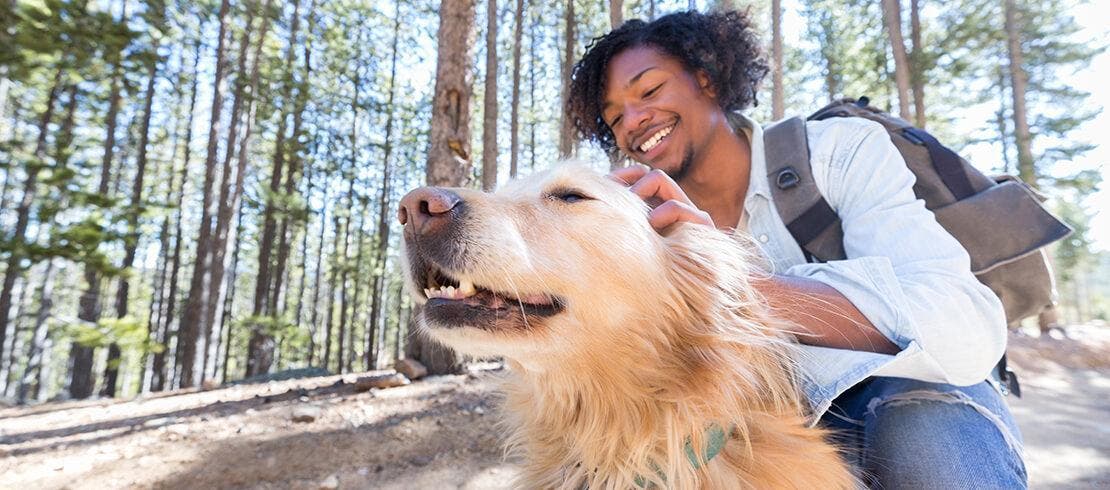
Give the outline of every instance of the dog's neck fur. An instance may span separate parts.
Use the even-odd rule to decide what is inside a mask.
[[[691,340],[665,346],[621,342],[607,347],[625,350],[619,354],[578,355],[546,370],[518,369],[506,385],[507,423],[513,428],[510,444],[528,453],[527,480],[543,488],[575,488],[588,481],[590,488],[627,488],[639,478],[669,487],[698,487],[713,481],[766,481],[757,471],[736,476],[734,465],[694,465],[684,449],[687,442],[700,455],[708,443],[707,429],[715,425],[730,432],[723,455],[747,454],[764,438],[762,427],[769,421],[795,417],[802,412],[787,369],[771,346],[741,346],[725,339],[703,334],[686,336]],[[643,365],[617,364],[612,359],[651,359]],[[758,374],[745,369],[745,365],[776,366]]]

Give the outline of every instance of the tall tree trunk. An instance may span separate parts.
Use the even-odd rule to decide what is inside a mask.
[[[327,295],[325,301],[325,330],[322,360],[324,369],[330,369],[335,297],[339,275],[339,271],[342,267],[340,252],[340,240],[342,239],[340,211],[336,208],[333,218],[333,251],[331,255],[331,266],[329,272],[329,278],[327,282]]]
[[[192,137],[193,113],[196,102],[196,68],[200,59],[200,41],[194,41],[192,70],[188,73],[191,80],[189,114],[185,118],[185,136],[183,144],[181,138],[181,112],[174,112],[172,148],[168,165],[170,176],[170,186],[166,191],[165,202],[173,202],[175,219],[168,214],[162,219],[162,226],[159,233],[161,265],[158,276],[157,298],[158,302],[157,319],[152,312],[149,321],[148,340],[161,345],[163,350],[151,352],[147,362],[143,362],[144,369],[150,369],[149,373],[143,374],[144,391],[161,391],[165,381],[165,349],[169,349],[171,339],[166,332],[173,317],[178,269],[180,265],[181,237],[180,223],[182,201],[189,172],[190,141]],[[178,86],[176,106],[180,109],[185,99],[185,88]],[[178,171],[178,151],[182,146],[185,155]],[[185,70],[184,50],[178,61],[181,70]],[[179,73],[178,83],[184,83],[185,77]],[[170,239],[174,239],[174,250],[170,252]],[[170,221],[174,221],[174,235],[170,230]],[[168,292],[165,285],[167,281],[171,282]]]
[[[772,119],[777,121],[783,118],[785,112],[783,78],[783,46],[782,23],[782,11],[781,0],[772,0],[771,5],[772,29]]]
[[[463,186],[469,173],[470,159],[470,141],[469,107],[471,92],[469,63],[473,47],[475,8],[473,0],[446,0],[440,3],[440,22],[437,34],[438,49],[436,75],[426,171],[426,184],[434,186]],[[418,335],[412,330],[406,346],[406,355],[420,361],[435,375],[459,371],[460,366],[454,353]]]
[[[26,240],[26,233],[37,187],[38,175],[47,158],[46,151],[47,135],[53,116],[54,106],[62,88],[64,71],[60,68],[56,74],[53,85],[48,94],[45,108],[40,118],[38,128],[39,132],[33,155],[36,163],[27,169],[23,189],[23,194],[16,208],[16,223],[11,235],[8,239],[13,248],[9,254],[3,283],[0,287],[0,348],[5,345],[11,307],[11,298],[17,279],[22,275],[24,254],[21,250]],[[0,354],[0,365],[5,364],[4,356]]]
[[[513,48],[512,96],[511,103],[510,128],[510,178],[515,178],[518,172],[519,150],[519,123],[521,64],[521,47],[523,31],[523,17],[525,5],[523,0],[516,0],[516,4],[514,19]],[[615,3],[621,3],[619,0]]]
[[[405,320],[408,316],[404,311],[404,287],[399,284],[396,289],[395,302],[395,318],[396,322],[394,328],[393,360],[400,359],[402,339],[402,327]]]
[[[127,214],[127,235],[125,239],[125,256],[121,267],[125,270],[131,269],[135,260],[140,233],[139,228],[139,218],[141,214],[145,173],[148,161],[148,148],[150,137],[150,125],[152,117],[152,108],[158,74],[157,60],[152,59],[148,68],[148,82],[145,90],[143,119],[141,125],[140,136],[135,175],[132,187],[131,201]],[[121,353],[118,344],[113,342],[109,347],[108,361],[104,375],[105,381],[100,396],[115,397],[117,390],[118,367]],[[116,317],[122,319],[128,315],[130,285],[129,274],[122,274],[117,287],[116,308]],[[154,50],[157,51],[158,44],[154,43]]]
[[[201,42],[197,40],[194,47],[194,56],[191,70],[190,99],[185,133],[180,177],[181,183],[175,201],[174,226],[174,245],[171,257],[170,275],[166,311],[160,327],[159,339],[165,350],[155,353],[152,362],[152,391],[161,391],[166,388],[173,377],[166,369],[166,354],[170,346],[170,340],[178,334],[169,328],[175,317],[175,311],[178,301],[178,277],[180,269],[183,234],[184,195],[188,180],[194,117],[199,79],[197,70],[200,57]],[[178,339],[176,352],[181,352],[182,342]]]
[[[1006,93],[1006,85],[1007,81],[1004,67],[999,66],[997,74],[997,85],[999,94],[999,107],[997,112],[995,121],[1001,148],[1001,154],[1003,161],[1002,173],[1009,174],[1014,171],[1010,158],[1010,131],[1009,133],[1006,117],[1008,107]]]
[[[272,279],[271,274],[272,257],[271,253],[277,226],[273,199],[277,198],[280,191],[286,159],[286,144],[285,140],[287,111],[292,105],[293,72],[296,55],[295,50],[299,25],[299,12],[300,0],[295,0],[286,57],[285,77],[283,81],[281,95],[282,109],[280,113],[275,141],[273,163],[269,188],[270,192],[264,207],[262,233],[259,241],[258,266],[252,309],[252,316],[275,315],[275,311],[266,307],[270,305]],[[252,325],[248,348],[246,377],[268,372],[272,358],[272,337],[257,325]],[[293,178],[291,171],[288,180]]]
[[[27,362],[20,379],[17,398],[20,403],[25,403],[29,396],[35,396],[40,389],[42,383],[41,372],[46,360],[43,354],[47,340],[48,331],[48,321],[53,305],[54,259],[50,258],[47,262],[42,280],[42,285],[39,292],[39,309],[37,313],[27,358]]]
[[[253,43],[252,63],[248,73],[248,84],[242,93],[242,97],[237,96],[233,105],[245,105],[242,120],[244,126],[242,138],[238,143],[237,164],[233,171],[235,176],[229,190],[230,194],[227,199],[222,199],[217,219],[212,258],[210,290],[216,293],[211,296],[205,333],[210,340],[217,316],[223,306],[221,290],[226,294],[224,287],[225,259],[228,245],[234,237],[229,236],[232,228],[231,223],[238,208],[244,185],[250,151],[251,138],[256,115],[261,59],[261,51],[266,39],[270,25],[270,14],[271,0],[267,0],[262,8],[261,25],[257,41]],[[205,372],[215,376],[216,350],[211,347],[205,351]],[[230,130],[228,141],[229,148],[235,143],[234,131]],[[238,113],[233,109],[231,128],[235,128]],[[249,29],[244,32],[244,41],[249,44],[251,33]],[[229,189],[225,187],[220,190],[222,198]],[[225,179],[230,169],[225,161]],[[244,99],[245,104],[239,104],[240,98]]]
[[[230,268],[226,280],[226,291],[217,337],[217,345],[215,350],[218,356],[221,343],[224,350],[221,364],[213,367],[213,377],[219,374],[222,383],[226,383],[228,379],[228,367],[230,356],[233,330],[231,318],[233,314],[240,249],[240,242],[238,238],[242,232],[243,224],[243,201],[240,199],[237,215],[233,249]],[[221,365],[222,373],[218,372]]]
[[[224,277],[226,251],[231,225],[232,215],[238,204],[233,202],[234,182],[238,177],[234,172],[232,164],[241,148],[239,134],[240,124],[249,124],[253,94],[247,94],[250,77],[250,48],[252,44],[253,27],[257,2],[247,3],[247,16],[244,29],[240,36],[237,63],[236,78],[233,91],[232,104],[223,160],[216,208],[215,223],[210,250],[208,286],[209,295],[204,298],[205,303],[202,333],[204,349],[200,354],[201,381],[209,374],[210,360],[214,360],[216,355],[213,351],[215,322],[220,315],[226,291],[224,287]],[[260,22],[267,26],[265,14]]]
[[[532,9],[530,17],[529,74],[529,146],[530,170],[534,171],[536,164],[536,132],[537,122],[535,98],[536,79],[537,41],[540,35],[539,28],[539,16],[536,9]],[[532,5],[532,0],[529,0],[529,4]]]
[[[355,350],[355,333],[360,305],[360,294],[363,288],[362,283],[358,278],[364,277],[362,270],[365,245],[365,226],[366,216],[369,211],[369,201],[365,200],[359,217],[355,242],[356,253],[355,264],[351,272],[356,279],[351,282],[353,288],[350,312],[350,318],[347,339],[348,350],[344,362],[345,371],[349,372],[353,370],[353,362],[356,357]]]
[[[1018,172],[1021,179],[1030,185],[1037,186],[1037,174],[1031,149],[1031,135],[1027,117],[1026,101],[1027,81],[1027,75],[1023,66],[1023,56],[1020,33],[1021,29],[1019,16],[1020,14],[1013,0],[1005,0],[1005,29],[1007,36],[1008,45],[1010,80],[1012,100],[1014,131],[1018,153]]]
[[[309,366],[314,363],[316,351],[316,341],[318,329],[319,303],[319,295],[321,287],[322,261],[326,228],[330,186],[326,175],[323,187],[324,193],[320,213],[320,229],[318,239],[318,247],[315,260],[312,301],[310,302],[311,308],[310,331],[311,331],[308,362]],[[325,352],[323,356],[325,370],[327,366],[327,351],[328,343],[325,341]]]
[[[909,63],[902,34],[901,9],[899,0],[882,0],[883,14],[895,63],[895,76],[898,99],[899,114],[901,118],[907,121],[913,120],[910,108],[911,87]]]
[[[340,299],[339,322],[337,334],[337,351],[336,364],[338,372],[343,372],[345,366],[347,343],[348,312],[349,300],[348,293],[349,254],[351,237],[351,229],[356,206],[355,184],[358,179],[358,155],[360,149],[358,135],[358,128],[361,90],[363,81],[361,70],[357,67],[354,71],[353,85],[352,112],[352,123],[350,136],[351,146],[351,153],[347,171],[348,187],[345,200],[347,212],[344,216],[342,243],[342,250],[337,257],[337,262],[342,264],[339,268],[338,286],[340,291]],[[356,41],[360,48],[356,51],[355,60],[361,59],[361,43]],[[337,232],[339,229],[338,218],[342,215],[337,213]],[[363,38],[361,29],[359,35],[359,41]]]
[[[367,324],[367,342],[365,356],[365,366],[367,370],[375,369],[377,361],[376,331],[384,304],[383,289],[386,272],[385,266],[390,230],[389,214],[392,170],[393,132],[395,117],[394,101],[396,90],[396,73],[400,32],[400,10],[398,5],[395,13],[387,101],[386,106],[387,110],[384,142],[383,147],[383,169],[378,206],[379,210],[377,228],[376,250],[373,259],[374,268],[373,288],[371,292],[371,309]]]
[[[575,0],[566,0],[564,14],[564,44],[562,70],[561,100],[565,102],[569,96],[571,77],[575,59],[576,21],[574,7]],[[575,151],[575,129],[569,114],[561,110],[562,115],[558,150],[561,159],[572,156]]]
[[[98,191],[100,197],[107,200],[110,196],[111,172],[116,142],[116,131],[121,100],[122,84],[118,61],[113,66],[113,76],[110,87],[108,111],[106,117],[106,130]],[[70,354],[72,360],[70,386],[70,396],[78,400],[91,396],[93,389],[93,364],[95,351],[93,347],[74,344]],[[87,287],[79,301],[78,319],[93,324],[99,321],[101,304],[101,282],[100,273],[93,264],[86,264],[84,274]]]
[[[222,86],[224,81],[225,61],[224,45],[227,30],[226,19],[229,8],[229,0],[222,0],[218,16],[219,25],[212,99],[202,203],[202,212],[196,242],[196,255],[188,297],[179,326],[177,362],[180,366],[180,386],[184,388],[199,385],[203,367],[198,365],[198,349],[203,351],[206,347],[201,336],[202,322],[207,316],[206,307],[209,294],[207,277],[210,264],[211,221],[216,210],[212,207],[219,204],[213,197],[217,168],[216,168],[220,122],[222,111]]]
[[[924,128],[926,124],[926,111],[924,88],[925,84],[924,59],[924,46],[922,42],[922,38],[919,5],[920,0],[910,0],[912,54],[910,58],[911,63],[912,87],[915,110],[914,109],[915,123],[919,128]]]
[[[298,189],[304,173],[304,160],[300,141],[303,130],[304,114],[309,95],[310,86],[307,82],[311,75],[311,37],[307,36],[303,46],[303,54],[304,58],[302,80],[297,92],[291,137],[287,143],[289,164],[284,183],[284,194],[291,197]],[[286,308],[276,309],[285,290],[283,278],[287,276],[286,267],[292,247],[291,243],[298,231],[289,212],[291,210],[285,210],[278,236],[280,240],[274,278],[274,284],[271,290],[270,310],[283,314]],[[308,33],[314,32],[315,17],[308,15]],[[308,12],[314,12],[316,1],[311,1]],[[307,228],[302,236],[307,240]],[[295,321],[299,321],[300,312],[298,311]],[[298,297],[298,309],[300,308],[300,297]],[[307,244],[301,248],[307,251]],[[272,340],[269,347],[272,351]],[[304,269],[302,264],[302,279]]]
[[[482,189],[486,191],[492,191],[497,186],[497,129],[498,109],[497,86],[498,65],[497,58],[497,11],[496,0],[487,0],[487,17],[485,77],[483,107]]]
[[[623,0],[609,0],[609,9],[610,29],[617,29],[623,22]],[[518,0],[518,12],[520,8],[520,0]]]

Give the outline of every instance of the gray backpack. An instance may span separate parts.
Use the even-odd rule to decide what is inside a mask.
[[[834,102],[810,116],[808,120],[822,120],[835,117],[862,117],[882,124],[916,178],[914,192],[936,216],[937,221],[963,245],[970,255],[973,274],[996,293],[1004,305],[1007,321],[1014,324],[1026,317],[1035,315],[1055,302],[1055,285],[1043,248],[1071,233],[1071,229],[1047,211],[1042,204],[1043,198],[1014,176],[987,177],[928,133],[903,120],[869,106],[867,97]],[[817,189],[811,172],[804,119],[796,117],[779,122],[765,130],[764,140],[769,180],[774,202],[783,221],[810,261],[828,261],[844,259],[843,234],[839,218]],[[1006,377],[1004,363],[1000,373]],[[1011,388],[1017,392],[1016,381]]]

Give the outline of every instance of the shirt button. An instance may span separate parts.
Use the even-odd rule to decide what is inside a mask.
[[[767,243],[769,239],[767,235],[765,234],[761,235],[759,237],[760,242],[765,243]]]

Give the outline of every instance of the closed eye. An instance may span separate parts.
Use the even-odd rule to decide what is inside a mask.
[[[593,199],[579,191],[571,189],[562,189],[560,190],[556,190],[547,194],[549,198],[568,203],[574,203]]]

